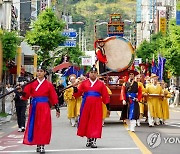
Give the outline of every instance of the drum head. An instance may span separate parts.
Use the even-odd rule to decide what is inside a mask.
[[[105,51],[105,54],[107,58],[108,62],[106,65],[110,70],[113,70],[119,72],[124,70],[131,66],[133,64],[135,55],[134,54],[134,50],[130,42],[127,40],[123,38],[119,37],[109,37],[106,42],[104,47]]]

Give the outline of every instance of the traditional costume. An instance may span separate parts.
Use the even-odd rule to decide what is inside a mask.
[[[147,98],[148,110],[148,117],[149,127],[154,126],[154,123],[155,121],[158,126],[159,124],[159,118],[162,118],[162,108],[160,102],[161,97],[157,97],[160,96],[162,93],[162,88],[159,84],[153,85],[155,84],[151,84],[146,87]],[[152,75],[151,78],[155,78],[157,77],[156,75]]]
[[[142,97],[139,102],[139,106],[140,116],[138,120],[137,121],[137,126],[140,126],[140,120],[144,115],[145,111],[144,113],[145,107],[144,101],[143,97]],[[142,91],[142,95],[145,93],[146,89],[144,87],[142,82],[138,82],[138,90],[140,88]]]
[[[107,63],[107,59],[105,53],[105,51],[103,47],[105,45],[101,46],[100,43],[104,43],[106,42],[102,39],[100,39],[96,41],[95,44],[97,43],[98,44],[96,52],[97,58],[100,62],[105,63]],[[96,44],[95,47],[96,49]]]
[[[104,65],[108,62],[105,54],[104,43],[105,45],[105,40],[101,39],[97,40],[94,44],[94,46],[96,50],[96,54],[97,60],[98,60],[100,61],[96,61],[96,65],[97,64],[99,69],[99,73],[102,73],[106,71],[106,65]],[[96,46],[97,43],[98,46]]]
[[[163,85],[162,88],[162,92],[164,95],[164,96],[161,100],[160,98],[160,103],[162,107],[162,119],[161,120],[163,124],[165,121],[165,120],[169,119],[169,109],[168,98],[172,97],[171,96],[171,94],[165,87],[165,85]],[[160,84],[166,84],[164,82]]]
[[[142,96],[142,91],[141,87],[138,87],[138,83],[136,81],[132,80],[133,81],[128,80],[128,82],[124,83],[121,89],[120,100],[122,101],[126,101],[128,104],[125,105],[123,110],[122,113],[123,120],[127,119],[126,120],[126,122],[128,126],[128,130],[132,131],[133,132],[135,131],[136,121],[138,118],[139,120],[139,106],[138,102],[139,101],[141,100]],[[129,74],[133,73],[134,75],[134,76],[138,74],[136,71],[130,69]],[[138,99],[138,101],[137,101],[136,99]]]
[[[80,108],[82,100],[82,97],[75,98],[73,95],[74,91],[72,86],[71,88],[70,88],[66,90],[65,89],[64,95],[64,99],[67,104],[67,114],[68,120],[69,118],[72,126],[73,128],[76,124],[77,119],[80,114]],[[72,75],[70,76],[69,77],[70,82],[72,79],[76,79],[76,76],[75,75]]]
[[[58,97],[55,90],[53,85],[48,81],[45,78],[41,81],[38,79],[31,83],[26,86],[25,85],[23,100],[28,100],[26,99],[31,98],[31,101],[29,109],[29,115],[27,124],[24,136],[23,143],[23,144],[32,145],[38,145],[37,150],[37,152],[45,152],[44,149],[44,145],[48,144],[50,143],[52,126],[51,121],[51,111],[50,106],[55,106],[57,112],[61,113],[60,112],[59,108],[57,107],[58,101]],[[42,146],[43,144],[42,149],[39,149],[41,144]]]
[[[97,138],[101,138],[102,130],[102,102],[105,104],[109,103],[110,99],[109,100],[109,95],[107,91],[107,89],[104,83],[96,78],[93,82],[90,78],[83,81],[75,92],[74,95],[76,98],[82,96],[83,96],[83,99],[80,111],[80,115],[77,133],[77,135],[82,137],[86,136],[88,138],[88,142],[86,146],[91,146],[92,148],[96,148],[97,146],[93,144],[95,143]],[[91,71],[95,71],[97,74],[97,69],[95,68],[91,68]],[[92,145],[90,144],[88,144],[91,138],[92,139],[93,139]]]
[[[104,120],[107,116],[107,112],[108,112],[106,105],[103,103],[102,102],[103,108],[103,118]],[[109,95],[112,95],[112,93],[110,89],[106,86],[107,90]]]

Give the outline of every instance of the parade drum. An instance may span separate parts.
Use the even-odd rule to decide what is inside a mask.
[[[135,56],[135,53],[133,48],[130,42],[124,38],[120,37],[112,36],[114,37],[110,37],[105,40],[105,46],[104,46],[106,58],[107,58],[108,62],[106,65],[107,68],[114,71],[119,72],[124,70],[128,68],[133,64]]]

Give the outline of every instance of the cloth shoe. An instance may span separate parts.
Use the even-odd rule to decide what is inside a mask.
[[[135,132],[136,120],[130,120],[130,130],[131,132]]]
[[[74,127],[76,126],[76,123],[75,118],[71,118],[71,126]]]
[[[91,147],[92,141],[91,143],[92,139],[91,138],[87,138],[86,148],[87,147]]]
[[[45,153],[44,145],[41,145],[40,148],[40,152],[41,154]]]
[[[36,152],[40,152],[40,145],[37,145]]]
[[[141,126],[140,121],[140,120],[139,118],[136,122],[137,126],[140,127]]]
[[[23,133],[25,131],[25,127],[21,127]]]
[[[91,148],[97,148],[96,142],[96,138],[93,138],[91,144]]]

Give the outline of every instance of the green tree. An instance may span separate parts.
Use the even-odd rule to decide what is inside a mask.
[[[32,45],[30,46],[36,45],[40,46],[40,51],[36,54],[38,54],[39,62],[49,58],[50,56],[49,51],[54,51],[59,45],[60,44],[64,42],[66,38],[64,36],[63,37],[61,33],[65,26],[65,24],[62,20],[58,20],[58,19],[55,15],[55,13],[51,10],[53,9],[47,9],[44,11],[38,16],[38,19],[34,22],[32,26],[32,30],[27,32],[26,37],[25,37],[28,44]]]
[[[59,60],[58,58],[56,61],[56,65],[58,65],[59,64],[61,59],[62,59],[62,56],[66,54],[70,57],[70,62],[76,65],[80,65],[81,63],[81,56],[84,56],[85,55],[84,52],[81,51],[78,46],[74,47],[68,47],[64,48],[60,51],[62,54],[62,55]]]
[[[180,58],[180,26],[176,25],[176,21],[175,20],[171,20],[170,22],[169,29],[167,36],[162,40],[162,47],[163,45],[162,52],[163,54],[167,60],[167,63],[166,68],[171,71],[172,74],[176,76],[180,76]]]
[[[7,63],[13,59],[14,59],[16,55],[16,51],[18,46],[20,43],[20,39],[17,34],[18,33],[14,32],[2,31],[0,34],[0,39],[2,42],[3,58],[3,93],[5,93],[6,76],[7,68]],[[2,100],[2,112],[5,113],[5,96]]]
[[[15,58],[16,54],[16,52],[17,48],[20,43],[20,39],[17,34],[16,32],[12,32],[4,31],[0,34],[0,38],[2,41],[3,57],[3,61],[4,65],[3,66],[3,70],[4,70],[8,69],[6,67],[7,62]]]

